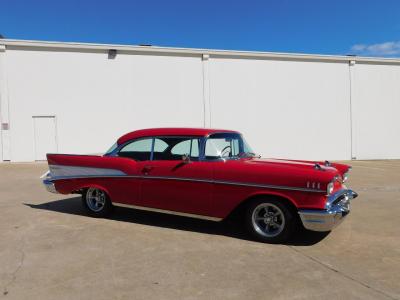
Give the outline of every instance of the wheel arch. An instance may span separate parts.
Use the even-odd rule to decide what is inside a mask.
[[[274,199],[280,201],[285,205],[293,212],[297,214],[298,208],[296,201],[291,197],[281,193],[277,192],[264,191],[262,192],[257,192],[252,194],[247,197],[242,201],[228,214],[226,218],[234,218],[241,217],[244,213],[248,205],[252,202],[258,199],[267,199],[265,198]]]
[[[106,193],[108,197],[110,197],[110,193],[109,190],[102,185],[98,184],[90,183],[86,183],[88,184],[83,184],[78,187],[75,188],[71,193],[81,194],[84,195],[89,188],[96,188],[102,190]]]

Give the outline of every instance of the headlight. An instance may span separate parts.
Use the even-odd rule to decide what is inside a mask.
[[[349,173],[347,172],[343,174],[343,178],[342,181],[343,183],[347,181],[349,176]]]
[[[349,172],[350,174],[351,167],[343,174],[342,178],[343,177],[342,181],[343,183],[347,181],[349,177]]]
[[[333,192],[334,186],[334,181],[330,182],[327,186],[327,195],[329,195]]]

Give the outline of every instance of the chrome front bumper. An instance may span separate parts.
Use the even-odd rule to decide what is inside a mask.
[[[342,189],[331,195],[328,198],[325,210],[300,210],[299,214],[304,227],[309,230],[316,231],[330,231],[344,220],[345,216],[350,212],[350,201],[359,195],[353,191],[349,189]]]

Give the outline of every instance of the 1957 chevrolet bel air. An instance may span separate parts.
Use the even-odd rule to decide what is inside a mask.
[[[242,213],[247,228],[254,237],[264,242],[281,242],[287,239],[299,225],[314,231],[331,231],[349,212],[350,201],[358,195],[343,184],[347,179],[351,166],[336,163],[301,161],[274,159],[261,159],[254,154],[239,132],[226,130],[183,128],[160,128],[134,131],[119,138],[107,153],[102,156],[84,155],[48,154],[49,171],[45,174],[43,182],[48,191],[63,194],[77,193],[82,194],[82,204],[90,216],[103,217],[110,213],[114,206],[120,206],[169,213],[218,221],[225,218],[234,212]]]

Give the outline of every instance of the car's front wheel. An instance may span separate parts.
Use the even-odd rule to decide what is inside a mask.
[[[86,211],[90,216],[97,217],[104,217],[111,213],[113,208],[112,204],[109,197],[105,191],[101,189],[97,188],[91,187],[84,192],[82,196],[82,202],[84,207]]]
[[[292,212],[285,204],[278,200],[265,198],[267,199],[259,199],[251,203],[248,207],[246,213],[246,226],[249,232],[258,240],[270,243],[280,243],[286,241],[292,234],[295,228],[295,219]]]

